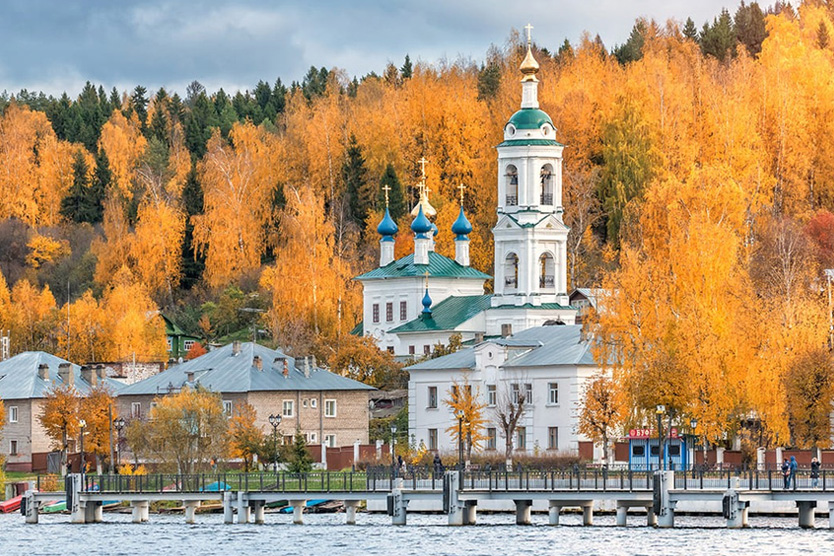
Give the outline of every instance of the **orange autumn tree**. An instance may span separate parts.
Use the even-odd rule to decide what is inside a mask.
[[[85,420],[85,452],[93,453],[95,457],[96,471],[101,474],[103,458],[109,455],[111,436],[111,415],[114,420],[117,416],[113,412],[115,399],[112,393],[106,385],[98,384],[85,396],[81,397],[78,412],[79,418]]]
[[[249,123],[241,124],[235,123],[229,135],[229,143],[225,141],[217,129],[208,142],[206,155],[197,167],[204,192],[204,213],[193,217],[195,245],[206,258],[205,278],[212,287],[225,285],[258,268],[266,246],[266,226],[272,216],[272,195],[277,183],[278,174],[273,154],[273,143],[270,133]]]
[[[621,415],[622,403],[619,399],[615,384],[606,374],[599,374],[586,383],[578,416],[577,432],[586,436],[596,443],[602,444],[604,462],[614,461],[609,458],[610,441],[615,435],[622,422]]]
[[[52,447],[61,451],[62,474],[65,472],[67,460],[68,439],[77,437],[80,432],[79,416],[80,398],[78,391],[72,386],[66,384],[54,385],[48,390],[41,405],[38,420],[52,442]]]
[[[93,296],[92,291],[88,290],[68,307],[64,305],[60,312],[61,315],[69,315],[69,319],[62,319],[58,341],[58,349],[60,353],[64,353],[67,360],[89,363],[103,360],[107,351],[109,339],[106,327],[107,317],[98,300]]]
[[[16,353],[23,351],[45,350],[51,347],[58,318],[55,299],[47,284],[40,291],[27,280],[23,279],[17,282],[11,292],[11,301],[9,314],[11,322],[11,352]]]
[[[462,423],[456,423],[445,430],[458,443],[463,442],[466,462],[470,461],[472,449],[480,449],[482,442],[487,439],[484,433],[486,421],[483,411],[487,404],[480,402],[480,389],[471,386],[468,376],[464,375],[463,380],[453,379],[451,388],[447,392],[447,398],[443,400],[445,405],[450,408],[456,420],[459,419],[458,414],[462,414]]]
[[[248,472],[253,462],[253,458],[261,449],[264,439],[262,428],[256,425],[257,415],[256,411],[252,405],[244,402],[235,404],[229,423],[230,447],[230,457],[242,459],[244,463],[244,471]]]

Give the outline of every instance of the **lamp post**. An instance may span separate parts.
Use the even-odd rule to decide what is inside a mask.
[[[277,429],[283,419],[281,415],[270,414],[268,418],[269,423],[273,428],[273,471],[277,473]]]
[[[458,464],[458,468],[461,469],[463,465],[463,420],[465,415],[462,410],[458,410],[455,414],[458,420],[459,424],[459,444],[458,448],[459,454]]]
[[[663,440],[662,421],[662,417],[665,412],[665,405],[658,404],[656,407],[658,443],[658,470],[664,469],[663,450]]]
[[[82,481],[84,481],[85,466],[84,443],[84,438],[86,422],[82,418],[79,422],[80,428],[80,470]]]
[[[693,470],[695,463],[695,449],[696,437],[695,432],[697,428],[698,423],[696,418],[690,418],[690,435],[692,439],[692,451],[691,449],[692,457],[692,463],[691,463]]]
[[[117,417],[113,422],[114,427],[117,433],[116,446],[116,456],[115,460],[114,469],[118,473],[118,462],[120,462],[121,450],[121,433],[125,426],[125,420],[121,417]]]

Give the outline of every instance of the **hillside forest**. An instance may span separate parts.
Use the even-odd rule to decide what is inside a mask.
[[[381,186],[390,185],[390,211],[399,224],[396,256],[412,251],[409,209],[415,204],[422,156],[438,225],[437,251],[453,258],[451,225],[458,213],[458,184],[468,186],[464,205],[474,229],[471,240],[472,266],[492,274],[491,228],[496,220],[497,146],[506,120],[519,107],[523,42],[514,30],[502,45],[491,47],[482,60],[403,61],[357,79],[336,68],[312,68],[299,82],[261,81],[250,91],[208,91],[196,80],[184,92],[110,89],[89,82],[78,95],[54,97],[24,90],[0,99],[0,329],[11,331],[11,352],[44,349],[75,362],[166,359],[163,313],[189,332],[211,342],[254,337],[301,355],[312,353],[335,369],[380,386],[388,379],[360,369],[357,361],[378,358],[368,369],[391,364],[370,342],[349,334],[361,317],[361,286],[351,278],[379,264],[376,226],[384,208]],[[626,43],[609,48],[591,34],[559,44],[535,44],[541,106],[553,119],[564,148],[564,219],[569,228],[568,287],[596,287],[608,292],[605,311],[592,320],[614,365],[622,420],[637,423],[658,403],[702,422],[707,436],[717,438],[755,411],[760,438],[816,438],[821,418],[814,400],[834,390],[827,349],[830,287],[822,270],[834,266],[834,9],[824,0],[805,1],[800,5],[743,3],[698,27],[694,22],[637,20]]]

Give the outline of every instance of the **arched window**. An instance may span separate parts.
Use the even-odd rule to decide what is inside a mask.
[[[541,205],[553,205],[553,167],[549,164],[545,164],[542,168],[540,173],[541,187]]]
[[[506,206],[516,206],[518,203],[518,175],[517,168],[513,165],[508,165],[506,171]]]
[[[551,289],[555,287],[555,262],[553,256],[549,253],[543,253],[540,258],[540,287],[544,289]]]
[[[512,288],[518,288],[518,264],[519,260],[517,254],[511,253],[506,256],[504,269],[505,285]]]

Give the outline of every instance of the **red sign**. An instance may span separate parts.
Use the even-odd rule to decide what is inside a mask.
[[[657,438],[657,434],[654,429],[640,428],[635,429],[629,429],[628,439],[644,439]],[[678,438],[678,432],[677,428],[672,427],[670,437],[674,439]]]

